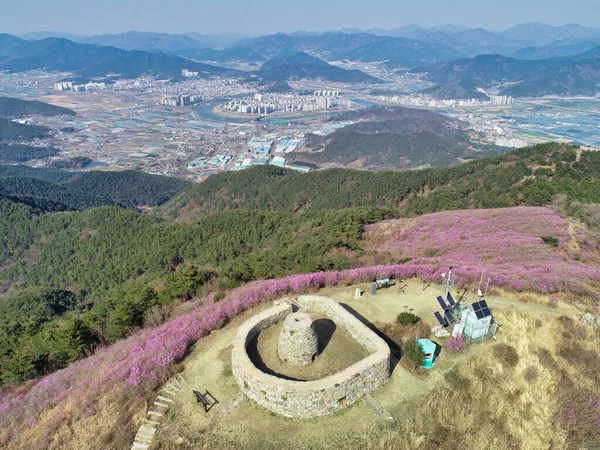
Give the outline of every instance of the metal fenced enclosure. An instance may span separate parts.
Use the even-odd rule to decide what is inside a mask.
[[[480,342],[484,340],[488,339],[492,337],[496,334],[498,328],[498,324],[496,320],[492,317],[490,324],[475,324],[465,323],[462,335],[466,342]]]

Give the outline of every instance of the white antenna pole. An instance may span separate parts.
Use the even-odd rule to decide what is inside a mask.
[[[488,278],[486,287],[484,297],[484,299],[487,298],[487,294],[489,286],[491,279],[492,278]]]
[[[478,289],[478,293],[481,289],[481,287],[484,274],[485,271],[482,268],[482,271],[479,282]]]
[[[448,297],[450,282],[451,284],[452,274],[452,266],[449,267],[448,277],[445,281],[445,293],[444,300],[446,300],[447,302]]]

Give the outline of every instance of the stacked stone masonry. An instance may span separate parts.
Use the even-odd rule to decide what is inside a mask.
[[[308,418],[324,416],[343,409],[388,381],[390,366],[390,350],[387,344],[372,331],[335,301],[325,297],[315,296],[301,296],[295,299],[284,299],[275,302],[274,306],[254,316],[242,324],[234,340],[232,352],[232,366],[234,377],[244,394],[262,406],[279,415],[296,418]],[[294,381],[281,378],[265,373],[256,367],[249,357],[247,351],[248,344],[263,330],[284,319],[298,308],[304,311],[312,311],[325,314],[360,344],[368,350],[371,354],[362,360],[339,372],[319,380],[309,381]]]
[[[285,318],[281,334],[279,339],[278,354],[281,360],[292,365],[302,366],[310,364],[316,358],[318,350],[318,342],[316,333],[312,325],[312,318],[308,313],[296,312],[290,314]]]

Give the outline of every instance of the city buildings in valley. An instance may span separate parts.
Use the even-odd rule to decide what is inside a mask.
[[[201,101],[201,97],[194,95],[178,95],[180,96],[163,98],[161,102],[162,106],[188,106],[192,104],[198,103]]]
[[[188,69],[183,69],[182,72],[182,76],[188,78],[195,78],[199,76],[199,72],[195,72],[187,70]]]
[[[106,83],[102,82],[89,82],[85,83],[77,84],[72,81],[61,81],[53,83],[54,90],[61,91],[72,91],[76,92],[80,91],[97,90],[102,90],[106,89]]]

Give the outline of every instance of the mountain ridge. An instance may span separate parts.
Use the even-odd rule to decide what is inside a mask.
[[[463,95],[453,98],[484,98],[477,88],[489,88],[501,85],[500,94],[518,97],[539,97],[547,95],[584,95],[593,96],[600,91],[600,49],[575,56],[537,60],[520,60],[500,55],[481,55],[474,58],[460,60],[412,69],[411,72],[422,74],[424,78],[439,85],[424,91],[443,97],[445,92]],[[501,86],[506,83],[511,83],[511,86]]]
[[[347,70],[331,65],[323,60],[307,54],[303,52],[299,52],[288,56],[276,57],[265,62],[257,73],[263,80],[270,81],[286,81],[291,79],[312,78],[321,78],[332,82],[359,83],[373,83],[382,81],[359,70]]]
[[[203,77],[221,74],[239,75],[240,71],[194,62],[180,57],[163,54],[138,51],[127,51],[113,47],[77,43],[63,38],[48,38],[43,40],[29,42],[4,53],[5,59],[0,65],[0,70],[7,70],[11,72],[19,72],[37,69],[43,69],[53,71],[73,71],[82,76],[101,77],[110,72],[115,73],[124,72],[125,76],[135,77],[145,74],[149,74],[161,77],[180,77],[182,68],[200,72]]]

